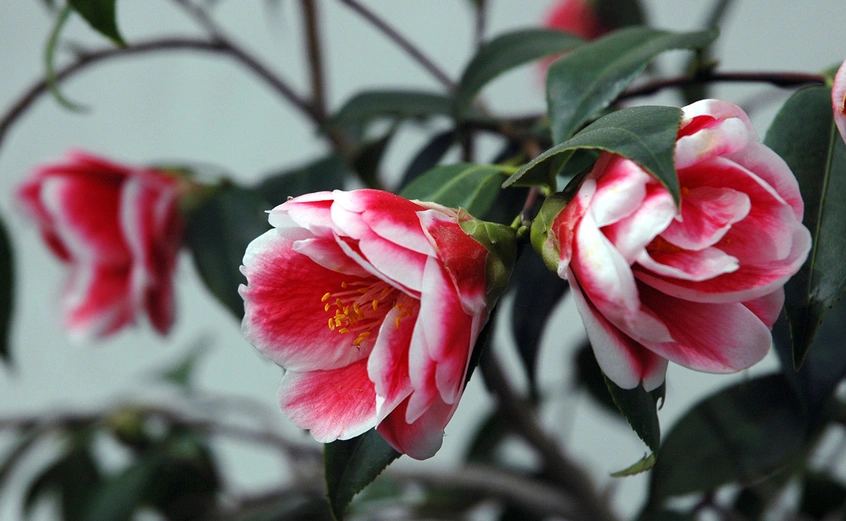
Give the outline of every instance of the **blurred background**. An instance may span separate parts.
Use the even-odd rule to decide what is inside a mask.
[[[83,112],[67,111],[48,95],[39,99],[7,133],[0,149],[0,213],[10,229],[16,256],[17,283],[12,338],[13,367],[0,368],[0,417],[46,412],[93,410],[126,400],[177,401],[178,392],[156,382],[155,373],[181,359],[199,343],[209,347],[198,367],[196,386],[209,397],[238,396],[266,406],[264,421],[306,441],[277,411],[275,392],[282,370],[261,358],[240,335],[238,322],[205,291],[187,254],[177,267],[177,324],[167,338],[159,337],[143,323],[95,345],[73,345],[61,329],[56,302],[66,275],[64,267],[45,248],[33,223],[24,219],[14,200],[14,189],[34,166],[60,158],[70,148],[81,148],[128,164],[199,163],[247,185],[270,173],[307,163],[328,151],[312,124],[228,57],[179,51],[103,61],[62,85],[64,95],[87,109]],[[633,514],[641,504],[646,477],[612,478],[608,475],[632,463],[648,451],[624,422],[595,406],[582,392],[575,392],[571,374],[573,349],[584,333],[569,299],[555,313],[555,326],[546,331],[541,352],[541,389],[550,399],[543,418],[569,453],[592,470],[596,479],[614,489],[611,498],[620,512]],[[738,0],[726,15],[714,51],[722,70],[815,72],[839,64],[846,56],[846,3],[841,0]],[[438,90],[440,86],[428,74],[343,4],[329,0],[318,2],[325,45],[328,104],[332,110],[363,88],[407,87]],[[294,1],[219,0],[214,10],[216,20],[235,38],[303,93],[308,87],[299,5]],[[371,0],[366,2],[456,79],[474,52],[473,12],[468,1]],[[0,0],[0,112],[5,113],[44,72],[44,47],[54,20],[39,0]],[[127,42],[153,36],[202,34],[194,22],[167,0],[118,1],[118,23]],[[492,405],[478,376],[470,384],[437,456],[423,463],[404,458],[393,465],[437,469],[454,465],[479,419]],[[536,66],[527,66],[503,76],[482,93],[492,112],[512,115],[541,113],[544,109],[542,78]],[[245,490],[271,488],[282,479],[282,467],[256,450],[233,442],[215,447],[224,464],[224,474]],[[660,415],[664,430],[688,407],[709,392],[747,375],[717,376],[695,373],[671,364],[667,379],[667,401]],[[713,95],[746,107],[761,136],[789,91],[760,85],[715,87]],[[538,26],[554,2],[545,0],[490,0],[487,38],[520,27]],[[675,30],[700,29],[712,2],[701,0],[645,0],[648,17],[654,26]],[[431,134],[436,121],[425,128],[406,124],[389,150],[382,171],[386,180],[397,180],[412,154]],[[63,32],[64,39],[97,49],[110,44],[73,16]],[[19,519],[21,484],[13,482],[0,501],[0,520]],[[667,75],[675,75],[689,55],[678,52],[662,57],[657,66]],[[516,360],[509,334],[502,320],[497,345],[506,360]],[[777,363],[773,355],[748,372],[758,374],[772,370]],[[677,97],[663,94],[653,102],[678,106]],[[480,141],[481,158],[494,154],[493,144]],[[515,444],[515,462],[533,455]],[[41,462],[32,457],[27,466],[36,472]]]

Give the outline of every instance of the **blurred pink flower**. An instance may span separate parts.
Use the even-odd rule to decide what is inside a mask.
[[[668,360],[696,370],[718,373],[739,371],[761,360],[771,345],[770,330],[783,305],[783,284],[801,267],[811,247],[811,234],[802,224],[803,204],[795,178],[783,159],[761,143],[745,112],[731,103],[708,99],[685,107],[676,146],[675,161],[681,188],[681,207],[678,211],[668,190],[633,161],[604,152],[576,195],[557,216],[548,239],[558,252],[558,274],[570,281],[577,305],[598,361],[605,374],[621,388],[634,388],[641,382],[648,391],[662,384]]]
[[[586,40],[593,40],[608,32],[607,28],[603,27],[592,5],[590,0],[558,0],[547,13],[544,19],[544,25],[549,28],[571,33]]]
[[[417,459],[429,458],[440,448],[445,426],[455,411],[463,391],[471,352],[489,311],[486,299],[486,248],[461,229],[456,211],[430,203],[413,202],[377,189],[312,193],[290,200],[271,211],[269,220],[273,228],[253,241],[245,253],[242,270],[249,283],[239,289],[245,302],[244,335],[263,355],[286,369],[278,393],[282,411],[320,442],[353,438],[375,427],[394,448]]]
[[[846,60],[841,65],[835,76],[832,91],[832,103],[835,123],[843,140],[846,141]]]
[[[17,195],[25,210],[39,225],[45,242],[58,257],[70,266],[70,275],[61,299],[65,326],[74,337],[87,339],[111,335],[132,322],[145,311],[152,325],[161,334],[167,333],[174,321],[174,310],[172,276],[185,225],[178,210],[177,179],[152,169],[127,167],[80,151],[72,151],[64,160],[37,168],[19,188]]]

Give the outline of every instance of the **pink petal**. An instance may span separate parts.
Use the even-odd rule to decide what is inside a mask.
[[[610,241],[626,260],[630,264],[642,255],[647,245],[672,222],[676,214],[676,205],[668,191],[658,184],[653,184],[647,187],[647,194],[639,208],[631,215],[613,224],[603,228],[603,232]]]
[[[263,355],[284,367],[297,371],[340,368],[367,356],[368,352],[363,346],[354,346],[355,334],[344,334],[329,329],[328,322],[334,311],[324,309],[326,302],[322,300],[325,294],[339,291],[344,283],[372,283],[379,279],[361,278],[329,270],[293,250],[294,242],[272,228],[251,242],[245,253],[242,270],[249,284],[238,289],[245,302],[245,315],[242,325],[242,333]]]
[[[578,225],[570,268],[588,299],[607,320],[636,340],[642,342],[646,340],[657,342],[668,340],[670,337],[665,326],[652,315],[645,312],[641,307],[634,276],[627,262],[620,253],[600,231],[588,213]]]
[[[779,288],[771,293],[749,301],[743,302],[743,305],[755,314],[768,328],[772,328],[774,324],[780,315],[784,304],[785,296],[783,288]]]
[[[365,236],[359,241],[358,246],[364,258],[386,278],[411,290],[417,292],[421,290],[423,282],[423,272],[426,261],[429,257],[398,245],[379,237],[368,230]]]
[[[365,359],[352,364],[331,370],[320,370],[301,372],[288,370],[283,377],[278,392],[278,397],[282,411],[300,428],[309,430],[311,435],[319,442],[326,443],[341,439],[349,439],[362,434],[376,425],[376,397],[372,382],[368,379]]]
[[[832,104],[834,117],[834,121],[842,139],[846,142],[846,61],[843,62],[835,75],[832,90]]]
[[[334,237],[330,238],[316,237],[311,236],[303,239],[294,240],[293,245],[294,251],[307,257],[317,264],[329,270],[362,278],[370,277],[370,272],[364,268],[352,258],[347,255]],[[280,230],[281,234],[288,236],[287,230]]]
[[[614,223],[634,213],[641,205],[646,195],[647,185],[654,181],[651,176],[641,169],[637,164],[630,160],[613,154],[603,154],[597,162],[590,176],[596,179],[596,191],[590,204],[589,211],[599,227],[603,227]]]
[[[693,281],[702,281],[711,279],[723,274],[735,271],[740,267],[737,259],[716,248],[707,248],[699,251],[647,251],[638,260],[638,264],[648,271],[661,276]]]
[[[65,327],[73,337],[86,341],[96,337],[105,336],[115,332],[133,321],[135,310],[133,303],[129,298],[129,274],[127,268],[113,268],[105,266],[74,267],[64,292],[62,300]]]
[[[311,235],[326,237],[330,237],[333,225],[330,215],[330,210],[333,200],[333,192],[316,192],[294,198],[272,209],[269,213],[269,223],[276,228],[292,228],[309,231]]]
[[[396,408],[413,390],[409,375],[409,348],[417,319],[419,306],[415,305],[412,314],[406,317],[401,317],[401,309],[395,306],[386,316],[379,330],[377,340],[368,360],[367,370],[370,380],[374,382],[377,404],[377,416],[380,421]]]
[[[598,363],[604,374],[619,387],[632,390],[642,382],[646,390],[650,391],[660,386],[664,379],[668,361],[651,352],[609,323],[584,296],[575,276],[570,277],[575,303],[582,319]]]
[[[803,221],[804,203],[800,193],[797,179],[787,164],[779,155],[762,143],[750,142],[745,148],[737,152],[725,155],[724,157],[751,172],[761,179],[765,184],[773,188],[785,202],[791,206],[797,221]]]
[[[403,402],[386,418],[378,425],[377,430],[391,446],[415,459],[422,460],[432,457],[440,448],[442,444],[445,427],[453,415],[457,402],[452,405],[447,404],[437,398],[423,415],[411,424],[406,422],[407,414],[406,410],[409,399]]]
[[[588,0],[558,0],[546,14],[544,18],[544,25],[549,28],[567,32],[591,41],[608,31],[602,25]]]
[[[703,161],[743,149],[747,143],[760,140],[747,115],[736,105],[721,100],[703,100],[682,108],[683,115],[675,152],[675,162],[677,171]]]
[[[681,219],[672,221],[664,232],[660,233],[662,238],[679,247],[688,250],[699,250],[712,246],[722,238],[734,223],[742,220],[749,214],[751,207],[749,196],[742,192],[728,188],[708,187],[683,188],[681,211]]]
[[[463,231],[455,219],[435,210],[429,210],[417,213],[421,224],[437,248],[437,255],[441,260],[461,300],[464,312],[468,314],[480,314],[486,307],[486,265],[488,252],[485,247]]]
[[[672,297],[643,285],[639,285],[642,303],[659,316],[667,326],[674,340],[670,342],[644,344],[648,349],[669,360],[695,370],[717,373],[735,372],[747,368],[761,360],[769,350],[771,343],[770,329],[756,315],[741,303],[711,304],[692,302]]]
[[[566,278],[572,256],[576,230],[579,223],[587,211],[596,190],[596,181],[591,178],[586,178],[581,185],[576,195],[555,218],[552,228],[553,233],[549,234],[547,241],[557,241],[560,257],[557,273],[562,278]]]

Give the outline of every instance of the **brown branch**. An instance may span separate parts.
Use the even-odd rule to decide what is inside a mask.
[[[588,521],[614,521],[618,519],[616,515],[609,507],[606,499],[598,494],[587,472],[566,457],[559,448],[557,443],[541,428],[531,408],[514,390],[506,378],[493,351],[490,350],[480,364],[485,379],[498,399],[500,410],[508,417],[510,426],[531,446],[540,453],[546,471],[572,499],[577,505],[579,515],[570,518]]]
[[[825,76],[814,74],[778,72],[707,72],[693,77],[687,76],[682,76],[654,81],[640,87],[629,89],[620,96],[618,100],[628,99],[636,97],[651,95],[663,89],[673,87],[681,87],[699,84],[718,83],[766,83],[780,87],[795,87],[813,84],[825,84]]]
[[[311,83],[311,104],[315,112],[325,119],[326,115],[326,99],[324,87],[325,83],[323,65],[317,6],[314,0],[300,0],[306,27],[306,45]]]
[[[78,53],[76,58],[73,62],[58,70],[55,75],[56,82],[60,83],[93,65],[111,59],[158,52],[187,50],[227,55],[235,59],[263,80],[279,95],[298,109],[317,124],[322,123],[311,108],[293,92],[287,84],[254,59],[239,49],[218,40],[211,41],[200,39],[174,38],[161,38],[138,43],[122,48],[109,47],[105,49]],[[38,98],[49,90],[46,80],[39,80],[32,85],[12,105],[0,120],[0,145],[11,127]]]
[[[449,91],[454,91],[456,86],[446,73],[439,68],[433,61],[426,56],[413,44],[374,12],[364,6],[356,0],[339,0],[349,7],[370,23],[409,55],[425,69]]]

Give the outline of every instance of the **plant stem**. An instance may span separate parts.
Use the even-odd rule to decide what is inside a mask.
[[[325,81],[324,76],[318,13],[314,0],[300,0],[306,27],[306,44],[311,84],[311,105],[313,109],[322,119],[326,119]]]
[[[650,95],[666,88],[687,86],[696,84],[711,83],[767,83],[780,87],[794,87],[812,84],[825,84],[825,76],[816,74],[781,72],[710,72],[693,78],[685,75],[651,82],[639,87],[628,90],[621,95],[618,100]]]
[[[349,7],[370,23],[409,55],[425,69],[448,90],[452,92],[456,89],[456,86],[446,73],[439,68],[434,62],[422,53],[418,48],[384,20],[371,10],[364,6],[356,0],[339,0]]]
[[[608,506],[606,499],[597,494],[591,479],[586,471],[570,460],[560,451],[557,444],[540,426],[529,405],[517,395],[505,376],[493,350],[489,350],[480,362],[480,367],[489,386],[498,398],[500,410],[510,419],[509,424],[522,438],[539,452],[544,463],[546,470],[577,505],[580,516],[572,516],[572,519],[582,519],[586,521],[613,521],[618,519],[616,515]]]

